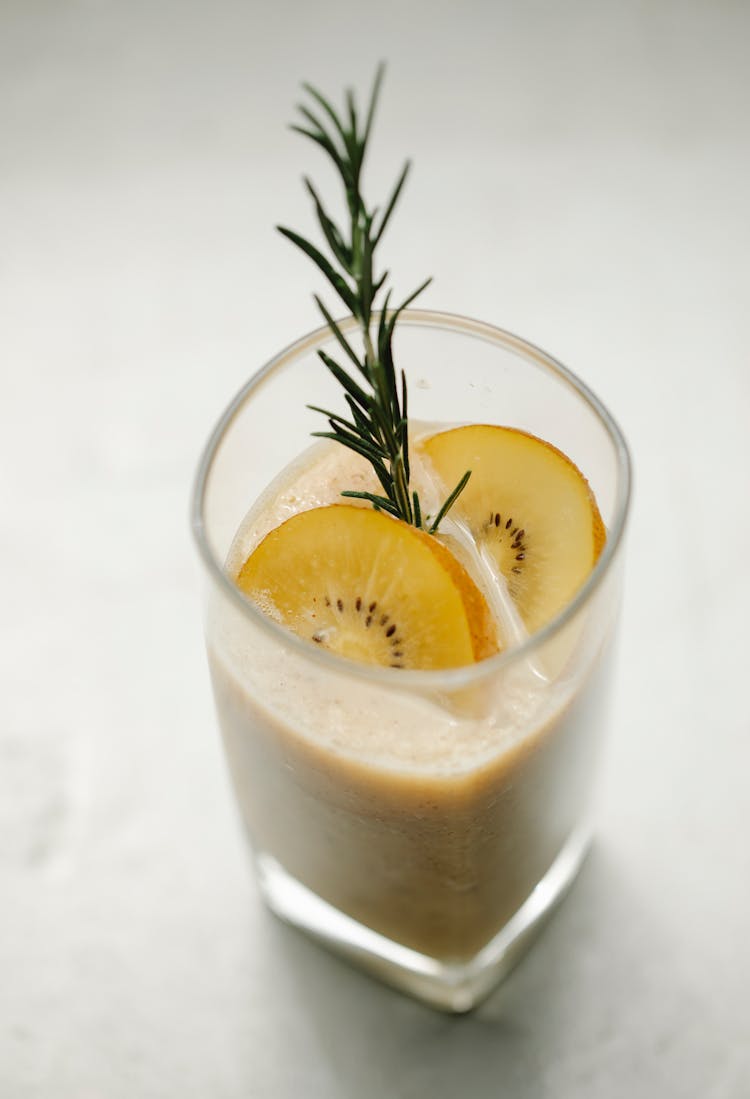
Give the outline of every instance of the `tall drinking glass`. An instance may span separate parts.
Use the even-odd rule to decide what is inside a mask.
[[[403,314],[396,331],[394,356],[409,378],[410,417],[443,427],[464,423],[495,423],[522,429],[556,445],[589,479],[607,531],[606,544],[587,582],[553,621],[519,645],[479,663],[445,671],[414,671],[353,663],[308,643],[267,617],[238,590],[226,568],[227,555],[246,514],[277,474],[297,458],[321,420],[304,402],[338,408],[342,397],[315,352],[337,350],[328,328],[312,333],[290,346],[255,374],[229,405],[205,448],[195,485],[191,519],[206,578],[205,631],[218,714],[233,782],[264,899],[275,913],[401,989],[447,1011],[469,1010],[510,969],[578,872],[591,836],[590,801],[606,723],[613,639],[620,600],[623,534],[628,507],[630,475],[627,445],[611,416],[585,385],[551,357],[508,332],[462,317],[411,309]]]

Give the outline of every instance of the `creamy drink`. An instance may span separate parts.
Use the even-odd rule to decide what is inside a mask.
[[[408,745],[391,743],[395,726],[388,711],[378,716],[387,733],[361,729],[349,746],[328,726],[318,742],[252,699],[224,663],[216,656],[212,661],[213,682],[233,779],[250,838],[258,851],[275,859],[293,877],[336,908],[400,944],[444,962],[466,961],[474,957],[510,920],[548,872],[585,813],[601,720],[602,685],[598,683],[519,742],[495,732],[497,750],[476,756],[477,742],[491,742],[493,731],[474,721],[454,721],[424,704],[402,712],[397,728]]]
[[[216,698],[234,782],[253,846],[331,905],[391,939],[444,962],[471,959],[507,923],[545,875],[583,818],[601,720],[606,654],[596,655],[591,666],[578,667],[568,637],[567,670],[555,691],[530,661],[512,668],[493,684],[435,696],[391,694],[335,674],[325,684],[287,653],[270,651],[264,636],[251,645],[218,604],[209,628],[210,657]],[[242,524],[227,558],[227,572],[234,577],[262,538],[294,514],[337,501],[344,486],[370,487],[371,475],[365,463],[336,444],[322,444],[272,486]],[[271,694],[262,684],[278,685]],[[248,689],[249,677],[260,689]]]
[[[350,93],[342,116],[312,87],[298,128],[331,158],[344,186],[348,225],[338,228],[306,180],[327,254],[292,230],[280,231],[312,259],[351,316],[339,322],[317,298],[326,326],[284,351],[250,380],[230,405],[205,450],[196,485],[192,523],[209,579],[206,632],[215,696],[232,775],[266,901],[278,914],[428,1002],[457,1011],[469,1008],[508,970],[536,926],[573,879],[587,846],[589,797],[602,729],[610,644],[618,604],[620,544],[627,509],[629,476],[626,446],[607,412],[576,378],[543,352],[506,332],[468,319],[407,309],[418,290],[395,309],[373,259],[406,177],[406,167],[380,209],[365,204],[360,177],[380,82],[379,70],[368,111],[360,115]],[[303,450],[310,433],[327,440]]]

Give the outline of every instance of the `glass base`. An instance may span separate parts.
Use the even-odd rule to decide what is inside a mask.
[[[270,855],[257,852],[255,859],[261,893],[269,908],[284,921],[306,932],[324,945],[385,982],[440,1010],[456,1013],[472,1010],[509,973],[531,944],[546,918],[561,900],[574,880],[585,858],[590,842],[590,831],[581,829],[571,835],[550,868],[512,918],[473,958],[461,963],[445,963],[401,945],[361,924],[324,901],[294,878]]]

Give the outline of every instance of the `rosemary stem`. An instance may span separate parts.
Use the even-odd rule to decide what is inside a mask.
[[[281,226],[280,231],[313,260],[359,324],[364,350],[362,361],[344,336],[326,307],[316,299],[334,336],[361,376],[356,380],[325,351],[319,352],[324,363],[343,389],[352,419],[326,412],[331,431],[314,433],[335,440],[370,461],[386,496],[369,493],[346,493],[367,499],[375,506],[383,506],[397,517],[424,530],[421,506],[417,492],[410,490],[407,390],[405,376],[394,368],[391,337],[399,314],[428,283],[410,295],[397,310],[389,311],[390,289],[386,292],[382,308],[374,304],[386,280],[387,270],[377,281],[373,281],[374,253],[404,184],[409,166],[403,168],[376,231],[373,226],[378,209],[368,211],[360,186],[360,177],[382,77],[382,65],[378,70],[363,130],[352,93],[347,93],[345,114],[340,115],[316,89],[303,85],[314,101],[315,112],[300,106],[305,125],[292,127],[322,148],[335,164],[345,189],[349,218],[349,241],[328,215],[313,184],[306,179],[306,187],[312,198],[319,225],[333,257],[333,263],[308,240]],[[464,486],[465,478],[442,506],[437,522],[447,512]],[[377,339],[374,343],[370,329],[375,308],[382,309]],[[401,376],[401,393],[396,379]]]

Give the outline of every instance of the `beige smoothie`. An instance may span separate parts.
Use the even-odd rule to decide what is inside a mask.
[[[250,631],[237,608],[218,595],[207,620],[209,654],[218,710],[233,780],[250,840],[257,853],[271,856],[287,873],[336,908],[396,942],[445,962],[468,960],[493,938],[527,899],[584,819],[600,736],[608,663],[600,638],[608,631],[589,632],[585,621],[574,621],[564,638],[557,637],[535,662],[496,662],[496,671],[455,690],[403,690],[396,670],[385,685],[346,661],[319,663],[260,628]],[[308,452],[270,487],[239,529],[225,565],[232,576],[266,533],[297,512],[338,500],[342,488],[368,488],[373,478],[364,462],[335,444],[321,444]]]

